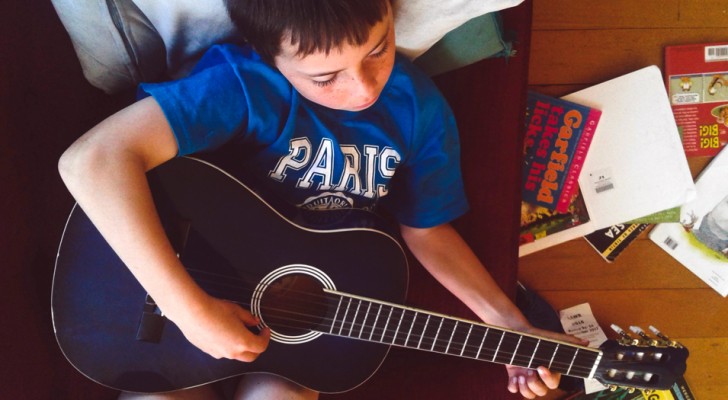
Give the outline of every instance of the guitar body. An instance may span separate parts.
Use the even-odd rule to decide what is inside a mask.
[[[75,207],[69,218],[59,250],[53,284],[52,303],[53,321],[57,340],[64,354],[79,371],[98,383],[120,390],[138,392],[163,392],[196,386],[251,372],[265,372],[277,374],[319,392],[342,392],[361,384],[376,371],[389,350],[389,346],[330,335],[316,335],[299,326],[281,334],[257,360],[251,363],[214,359],[190,344],[175,325],[161,316],[153,302],[79,207]],[[316,221],[316,225],[334,229],[307,228],[296,218],[283,216],[235,179],[210,164],[194,159],[180,157],[156,168],[149,176],[159,214],[186,267],[198,283],[212,295],[238,302],[249,308],[256,291],[261,295],[261,281],[275,279],[275,271],[290,280],[303,279],[337,290],[397,303],[404,301],[407,281],[406,258],[399,244],[390,236],[374,228],[378,223],[361,219],[357,211],[322,213],[327,219]],[[323,304],[311,326],[332,313],[332,304]],[[276,281],[262,289],[264,322],[268,288],[287,284]],[[354,227],[340,228],[354,218]]]

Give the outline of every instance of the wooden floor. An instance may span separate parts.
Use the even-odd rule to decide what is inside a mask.
[[[589,303],[602,327],[606,330],[612,322],[625,327],[636,325],[646,328],[651,324],[686,345],[691,351],[686,378],[698,400],[719,400],[728,398],[728,370],[724,365],[728,359],[728,299],[724,299],[651,242],[645,233],[613,263],[608,265],[582,238],[521,258],[519,265],[519,279],[547,299],[557,310],[585,302]],[[606,1],[534,0],[529,80],[530,88],[547,94],[563,95],[650,65],[663,66],[663,47],[668,44],[699,43],[705,41],[728,41],[728,2],[713,0],[618,0]],[[706,164],[706,159],[690,159],[690,165],[694,176]]]

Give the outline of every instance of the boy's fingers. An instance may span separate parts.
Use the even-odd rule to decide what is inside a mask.
[[[544,384],[550,389],[555,389],[558,387],[560,379],[560,374],[556,374],[552,373],[545,367],[541,366],[537,368],[537,370],[539,375]]]

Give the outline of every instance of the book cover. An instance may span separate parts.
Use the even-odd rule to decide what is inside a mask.
[[[668,223],[658,224],[649,235],[650,239],[723,296],[728,296],[728,152],[725,147],[705,168],[696,180],[697,198],[681,207],[681,219],[679,223]]]
[[[684,377],[680,377],[673,385],[670,389],[666,390],[644,391],[638,389],[631,393],[627,389],[619,388],[613,391],[608,389],[588,394],[581,391],[568,396],[562,400],[695,400],[695,397],[686,381]]]
[[[562,213],[566,213],[578,189],[577,181],[601,114],[599,110],[561,99],[529,91],[526,114],[526,131],[524,141],[524,156],[522,176],[522,196],[524,201]]]
[[[635,224],[639,223],[644,224],[654,224],[666,222],[679,222],[680,218],[680,207],[678,206],[672,208],[655,213],[642,217],[632,220],[627,222],[627,224]]]
[[[578,182],[590,221],[519,246],[519,257],[571,240],[582,237],[597,230],[619,224],[682,205],[695,197],[695,187],[668,98],[661,71],[656,66],[650,66],[569,95],[565,99],[603,111],[585,160]]]
[[[608,262],[613,262],[619,254],[627,248],[650,224],[634,223],[632,224],[621,224],[613,225],[609,227],[597,230],[585,236],[586,241]]]
[[[669,92],[671,105],[682,139],[685,152],[689,156],[714,156],[728,141],[728,42],[669,46],[665,47],[665,79]]]
[[[563,231],[585,223],[589,221],[589,215],[583,202],[583,198],[577,192],[569,206],[565,212],[560,212],[522,201],[521,208],[520,240],[519,244],[523,244],[530,243],[561,231]]]

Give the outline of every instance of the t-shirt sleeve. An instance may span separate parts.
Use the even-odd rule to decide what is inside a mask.
[[[200,151],[214,149],[222,145],[247,126],[248,108],[244,88],[239,77],[239,73],[230,62],[227,54],[215,48],[207,52],[196,68],[185,78],[170,82],[140,85],[138,97],[152,96],[160,105],[172,129],[178,145],[178,157]]]
[[[446,102],[439,94],[416,115],[415,130],[412,152],[395,174],[392,183],[391,195],[385,202],[401,224],[421,228],[431,227],[449,222],[465,213],[469,207],[464,189],[460,166],[460,150],[458,133],[453,114]]]

